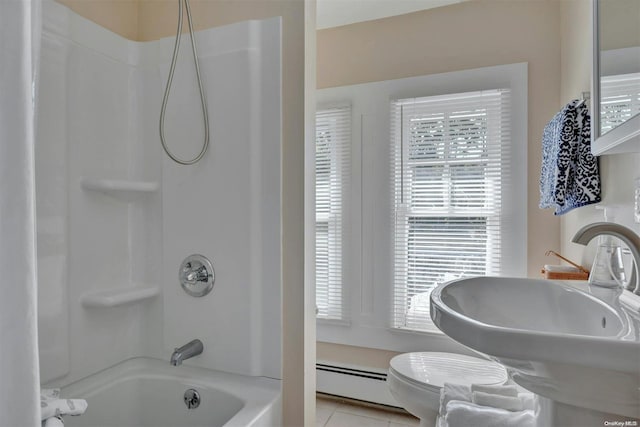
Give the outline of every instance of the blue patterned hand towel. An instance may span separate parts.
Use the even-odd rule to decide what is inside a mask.
[[[590,141],[590,116],[584,101],[578,100],[573,100],[566,105],[545,127],[542,140],[542,163],[540,183],[540,208],[555,208],[555,215],[561,215],[573,209],[590,204],[601,202],[601,192],[598,159],[591,154]]]

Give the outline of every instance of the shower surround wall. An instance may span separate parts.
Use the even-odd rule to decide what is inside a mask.
[[[199,337],[205,344],[204,354],[185,363],[231,372],[280,378],[281,315],[280,234],[280,23],[278,19],[245,22],[198,32],[199,54],[212,129],[209,152],[197,166],[177,166],[168,160],[162,151],[158,135],[158,116],[173,44],[172,38],[146,43],[131,42],[109,32],[56,3],[45,0],[36,153],[36,180],[39,280],[39,320],[42,381],[54,385],[67,384],[131,357],[149,356],[168,360],[173,348]],[[166,137],[175,153],[187,157],[202,144],[202,118],[188,39],[183,42],[167,112]],[[179,262],[193,252],[210,257],[216,269],[216,285],[210,294],[197,300],[183,293],[177,279]],[[86,301],[107,305],[114,301],[104,296],[126,299],[132,289],[144,289],[149,298],[120,305],[97,307]],[[140,187],[133,191],[114,191],[111,187]],[[82,185],[83,179],[99,185]]]
[[[205,351],[193,364],[231,372],[280,378],[281,316],[280,289],[280,89],[279,18],[233,25],[203,32],[212,36],[199,39],[198,49],[211,120],[211,143],[207,156],[191,167],[180,166],[163,155],[162,183],[163,243],[164,331],[165,353],[193,338],[202,339]],[[178,62],[183,66],[176,73],[166,116],[166,138],[173,152],[182,158],[192,158],[199,152],[203,139],[203,125],[191,51],[185,42]],[[215,286],[210,294],[201,298],[189,297],[177,283],[178,268],[187,255],[200,253],[212,261],[215,272]],[[161,91],[150,92],[147,122],[157,123]],[[169,67],[167,62],[156,68],[152,78],[161,86],[166,80]],[[163,52],[171,45],[165,42]]]

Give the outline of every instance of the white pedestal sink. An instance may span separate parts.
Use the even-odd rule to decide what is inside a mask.
[[[540,427],[561,426],[597,427],[610,426],[640,426],[640,312],[640,297],[628,291],[591,287],[585,282],[539,280],[516,278],[478,277],[453,281],[435,289],[431,295],[431,316],[436,325],[446,334],[457,341],[496,360],[504,365],[515,382],[541,396]]]

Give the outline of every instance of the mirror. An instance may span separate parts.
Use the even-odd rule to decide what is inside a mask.
[[[592,117],[592,131],[594,138],[593,150],[595,154],[621,152],[640,151],[640,0],[594,0],[594,71],[592,93],[593,100]]]

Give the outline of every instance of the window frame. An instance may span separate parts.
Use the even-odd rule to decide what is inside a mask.
[[[509,211],[510,219],[504,231],[514,236],[514,246],[508,249],[514,258],[504,275],[519,277],[526,275],[527,199],[527,88],[528,79],[526,62],[437,74],[322,89],[316,92],[318,106],[347,101],[352,105],[351,194],[349,201],[350,235],[346,254],[349,258],[344,275],[349,298],[350,321],[348,325],[329,324],[318,320],[317,325],[317,341],[402,352],[415,351],[420,348],[428,348],[434,351],[464,352],[465,348],[438,331],[422,332],[392,329],[391,319],[393,315],[392,216],[393,209],[392,198],[393,185],[391,171],[392,144],[390,140],[390,100],[398,99],[503,88],[511,89],[512,115],[511,138],[518,143],[511,154],[511,160],[518,165],[518,174],[509,185],[513,208]]]

